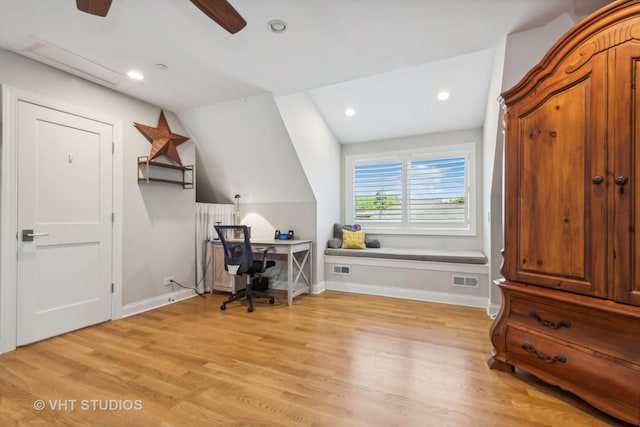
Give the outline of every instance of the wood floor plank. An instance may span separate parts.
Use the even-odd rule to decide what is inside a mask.
[[[20,348],[0,356],[0,425],[37,425],[234,426],[404,426],[521,426],[525,427],[626,426],[570,394],[546,384],[521,370],[513,374],[489,370],[485,364],[491,349],[489,338],[490,320],[482,309],[327,291],[319,295],[298,297],[291,308],[280,294],[274,306],[257,301],[254,313],[248,313],[242,301],[230,304],[225,312],[218,309],[226,294],[194,298],[131,317],[90,327]],[[33,407],[39,398],[46,404],[42,411]]]

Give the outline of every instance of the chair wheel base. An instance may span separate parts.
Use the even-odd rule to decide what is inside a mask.
[[[253,312],[255,307],[253,303],[255,298],[263,299],[267,299],[270,305],[273,305],[275,302],[275,297],[265,293],[253,290],[249,283],[247,288],[236,293],[232,295],[225,301],[220,305],[220,310],[222,311],[226,310],[226,305],[231,303],[242,299],[246,299],[248,303],[248,312]]]

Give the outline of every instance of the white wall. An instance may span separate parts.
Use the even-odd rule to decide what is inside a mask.
[[[134,121],[156,127],[161,108],[118,93],[17,55],[0,49],[0,82],[7,85],[41,96],[57,100],[58,102],[81,110],[92,111],[99,115],[121,119],[123,124],[123,241],[123,279],[121,285],[124,305],[156,297],[177,290],[163,285],[162,277],[171,276],[188,287],[195,284],[195,190],[184,190],[178,186],[157,184],[139,185],[137,179],[137,156],[149,155],[150,144],[140,132],[132,126]],[[187,165],[195,162],[195,147],[189,140],[178,148],[183,163]],[[165,112],[172,131],[185,135],[185,130],[175,116],[169,112]]]
[[[475,143],[477,164],[475,181],[477,194],[477,204],[476,209],[477,215],[476,236],[426,236],[422,235],[366,234],[371,237],[379,239],[383,246],[392,247],[437,249],[456,250],[483,250],[483,235],[485,228],[485,222],[481,219],[486,218],[482,205],[482,174],[483,167],[481,163],[482,155],[482,129],[465,130],[376,141],[363,143],[342,145],[341,183],[344,183],[344,160],[346,156],[359,154],[409,150],[417,150],[433,146],[463,143]],[[344,223],[344,185],[341,185],[341,218]]]
[[[209,187],[209,199],[205,200],[198,195],[198,202],[215,203],[234,203],[234,194],[241,194],[241,203],[314,202],[313,194],[272,95],[267,93],[261,95],[177,112],[178,116],[189,132],[197,146],[198,154],[205,169],[198,172],[198,187]]]
[[[324,281],[324,249],[328,240],[333,237],[333,224],[340,221],[340,177],[341,149],[340,145],[305,92],[276,98],[276,101],[286,127],[314,194],[317,206],[316,215],[316,227],[315,264],[321,268],[315,268],[316,282],[321,285]]]
[[[500,270],[502,262],[501,252],[503,244],[502,220],[503,216],[502,207],[502,160],[503,132],[502,117],[503,111],[498,100],[502,87],[506,41],[506,37],[495,50],[495,55],[483,130],[483,140],[484,144],[483,157],[483,203],[487,208],[483,220],[486,225],[487,232],[483,235],[483,250],[489,260],[489,277],[490,281],[500,278]],[[490,310],[493,314],[501,302],[501,294],[495,286],[489,285]]]
[[[502,86],[502,90],[506,90],[517,84],[526,74],[529,70],[540,62],[543,57],[554,44],[560,38],[576,23],[570,15],[565,13],[544,26],[529,30],[507,35],[503,75]]]

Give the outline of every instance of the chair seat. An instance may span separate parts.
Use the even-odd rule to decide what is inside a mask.
[[[243,273],[244,274],[249,274],[249,275],[262,272],[262,261],[256,260],[254,260],[251,266],[247,272]],[[268,260],[266,264],[266,268],[269,268],[275,266],[275,261],[272,260]]]

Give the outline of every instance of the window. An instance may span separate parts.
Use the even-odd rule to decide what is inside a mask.
[[[451,147],[439,147],[423,153],[401,153],[388,155],[348,156],[345,162],[347,170],[345,183],[346,207],[346,215],[352,222],[361,224],[365,229],[379,232],[470,235],[475,234],[475,195],[474,186],[470,184],[475,176],[475,144],[462,144]]]
[[[383,161],[382,162],[357,164],[353,165],[353,201],[355,213],[354,223],[398,223],[402,221],[403,166],[401,161]]]

